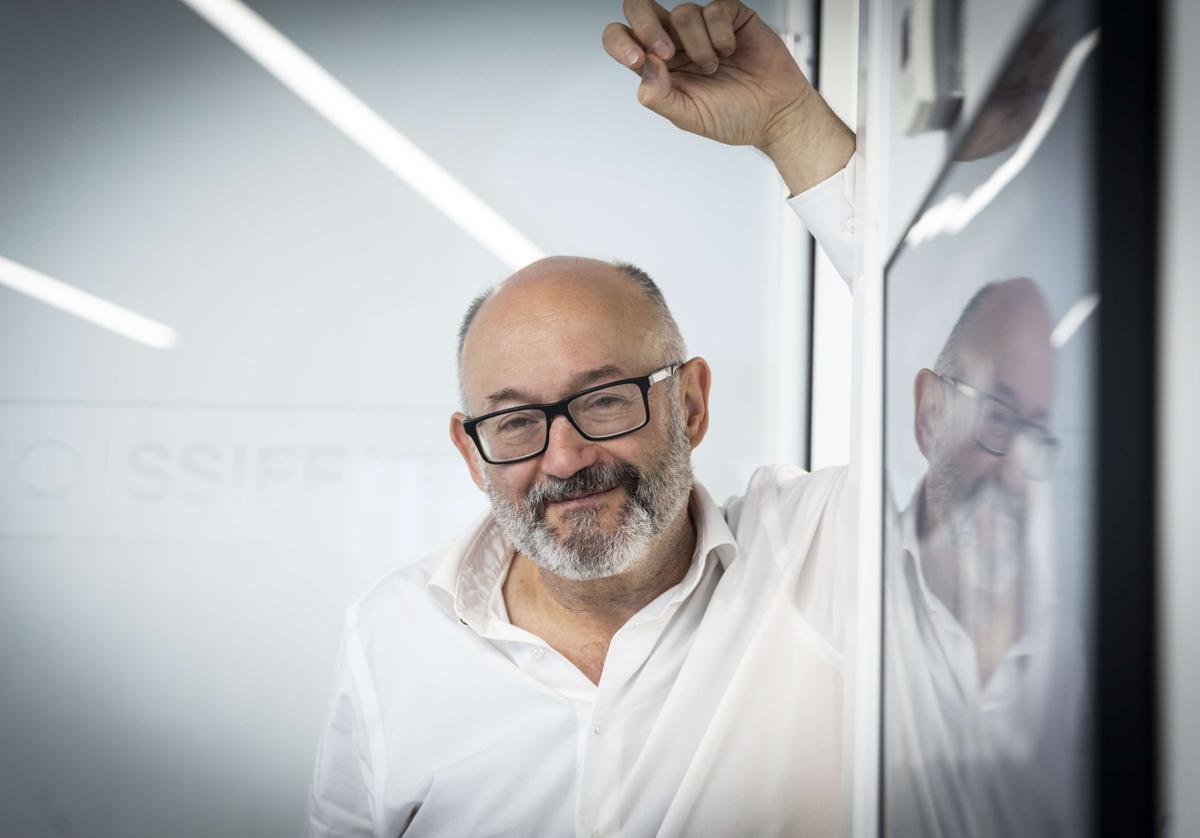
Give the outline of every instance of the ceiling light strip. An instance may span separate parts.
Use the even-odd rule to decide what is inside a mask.
[[[544,254],[520,232],[333,77],[324,68],[253,11],[237,0],[181,0],[247,53],[264,68],[374,158],[410,186],[510,268],[515,270],[541,258]]]
[[[26,295],[132,340],[156,349],[168,349],[174,347],[178,340],[176,331],[170,327],[27,267],[0,256],[0,283]]]

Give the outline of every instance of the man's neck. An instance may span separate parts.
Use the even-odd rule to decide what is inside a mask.
[[[568,580],[540,568],[524,554],[516,553],[502,590],[511,623],[539,636],[574,663],[596,683],[610,639],[631,617],[662,593],[680,582],[690,567],[696,543],[696,531],[686,506],[672,525],[665,530],[646,555],[628,570],[615,576],[585,581]]]

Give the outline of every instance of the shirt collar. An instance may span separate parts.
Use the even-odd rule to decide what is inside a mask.
[[[478,630],[485,629],[489,616],[491,596],[507,571],[515,549],[489,512],[454,542],[434,571],[428,583],[429,587],[441,590],[451,601],[454,614],[461,622]],[[697,481],[693,485],[689,506],[696,532],[696,545],[692,565],[682,581],[674,588],[675,594],[662,603],[663,608],[687,596],[700,580],[708,556],[715,553],[724,571],[737,558],[738,548],[721,508],[716,504],[707,490]]]

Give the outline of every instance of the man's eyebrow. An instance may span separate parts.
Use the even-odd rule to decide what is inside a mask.
[[[585,388],[590,385],[610,380],[620,379],[628,376],[624,369],[614,364],[608,364],[578,374],[572,377],[568,389],[572,392]]]
[[[626,373],[619,365],[607,364],[577,374],[570,379],[567,389],[569,394],[587,388],[590,384],[602,383],[607,380],[627,377]],[[512,402],[518,404],[531,404],[540,403],[537,398],[517,388],[507,386],[488,395],[485,402],[488,409],[502,402]]]
[[[515,388],[507,387],[489,394],[485,401],[485,405],[489,408],[501,402],[514,402],[523,404],[537,402],[534,398]]]

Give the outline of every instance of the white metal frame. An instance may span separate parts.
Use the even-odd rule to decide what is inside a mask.
[[[862,262],[853,287],[851,453],[859,487],[856,628],[853,651],[853,777],[851,791],[853,816],[847,833],[859,838],[877,835],[880,799],[881,680],[882,645],[883,405],[884,269],[889,255],[887,239],[889,104],[894,91],[892,73],[872,71],[889,66],[888,0],[865,0],[859,10],[859,74],[857,174],[855,189],[856,228],[862,242]]]

